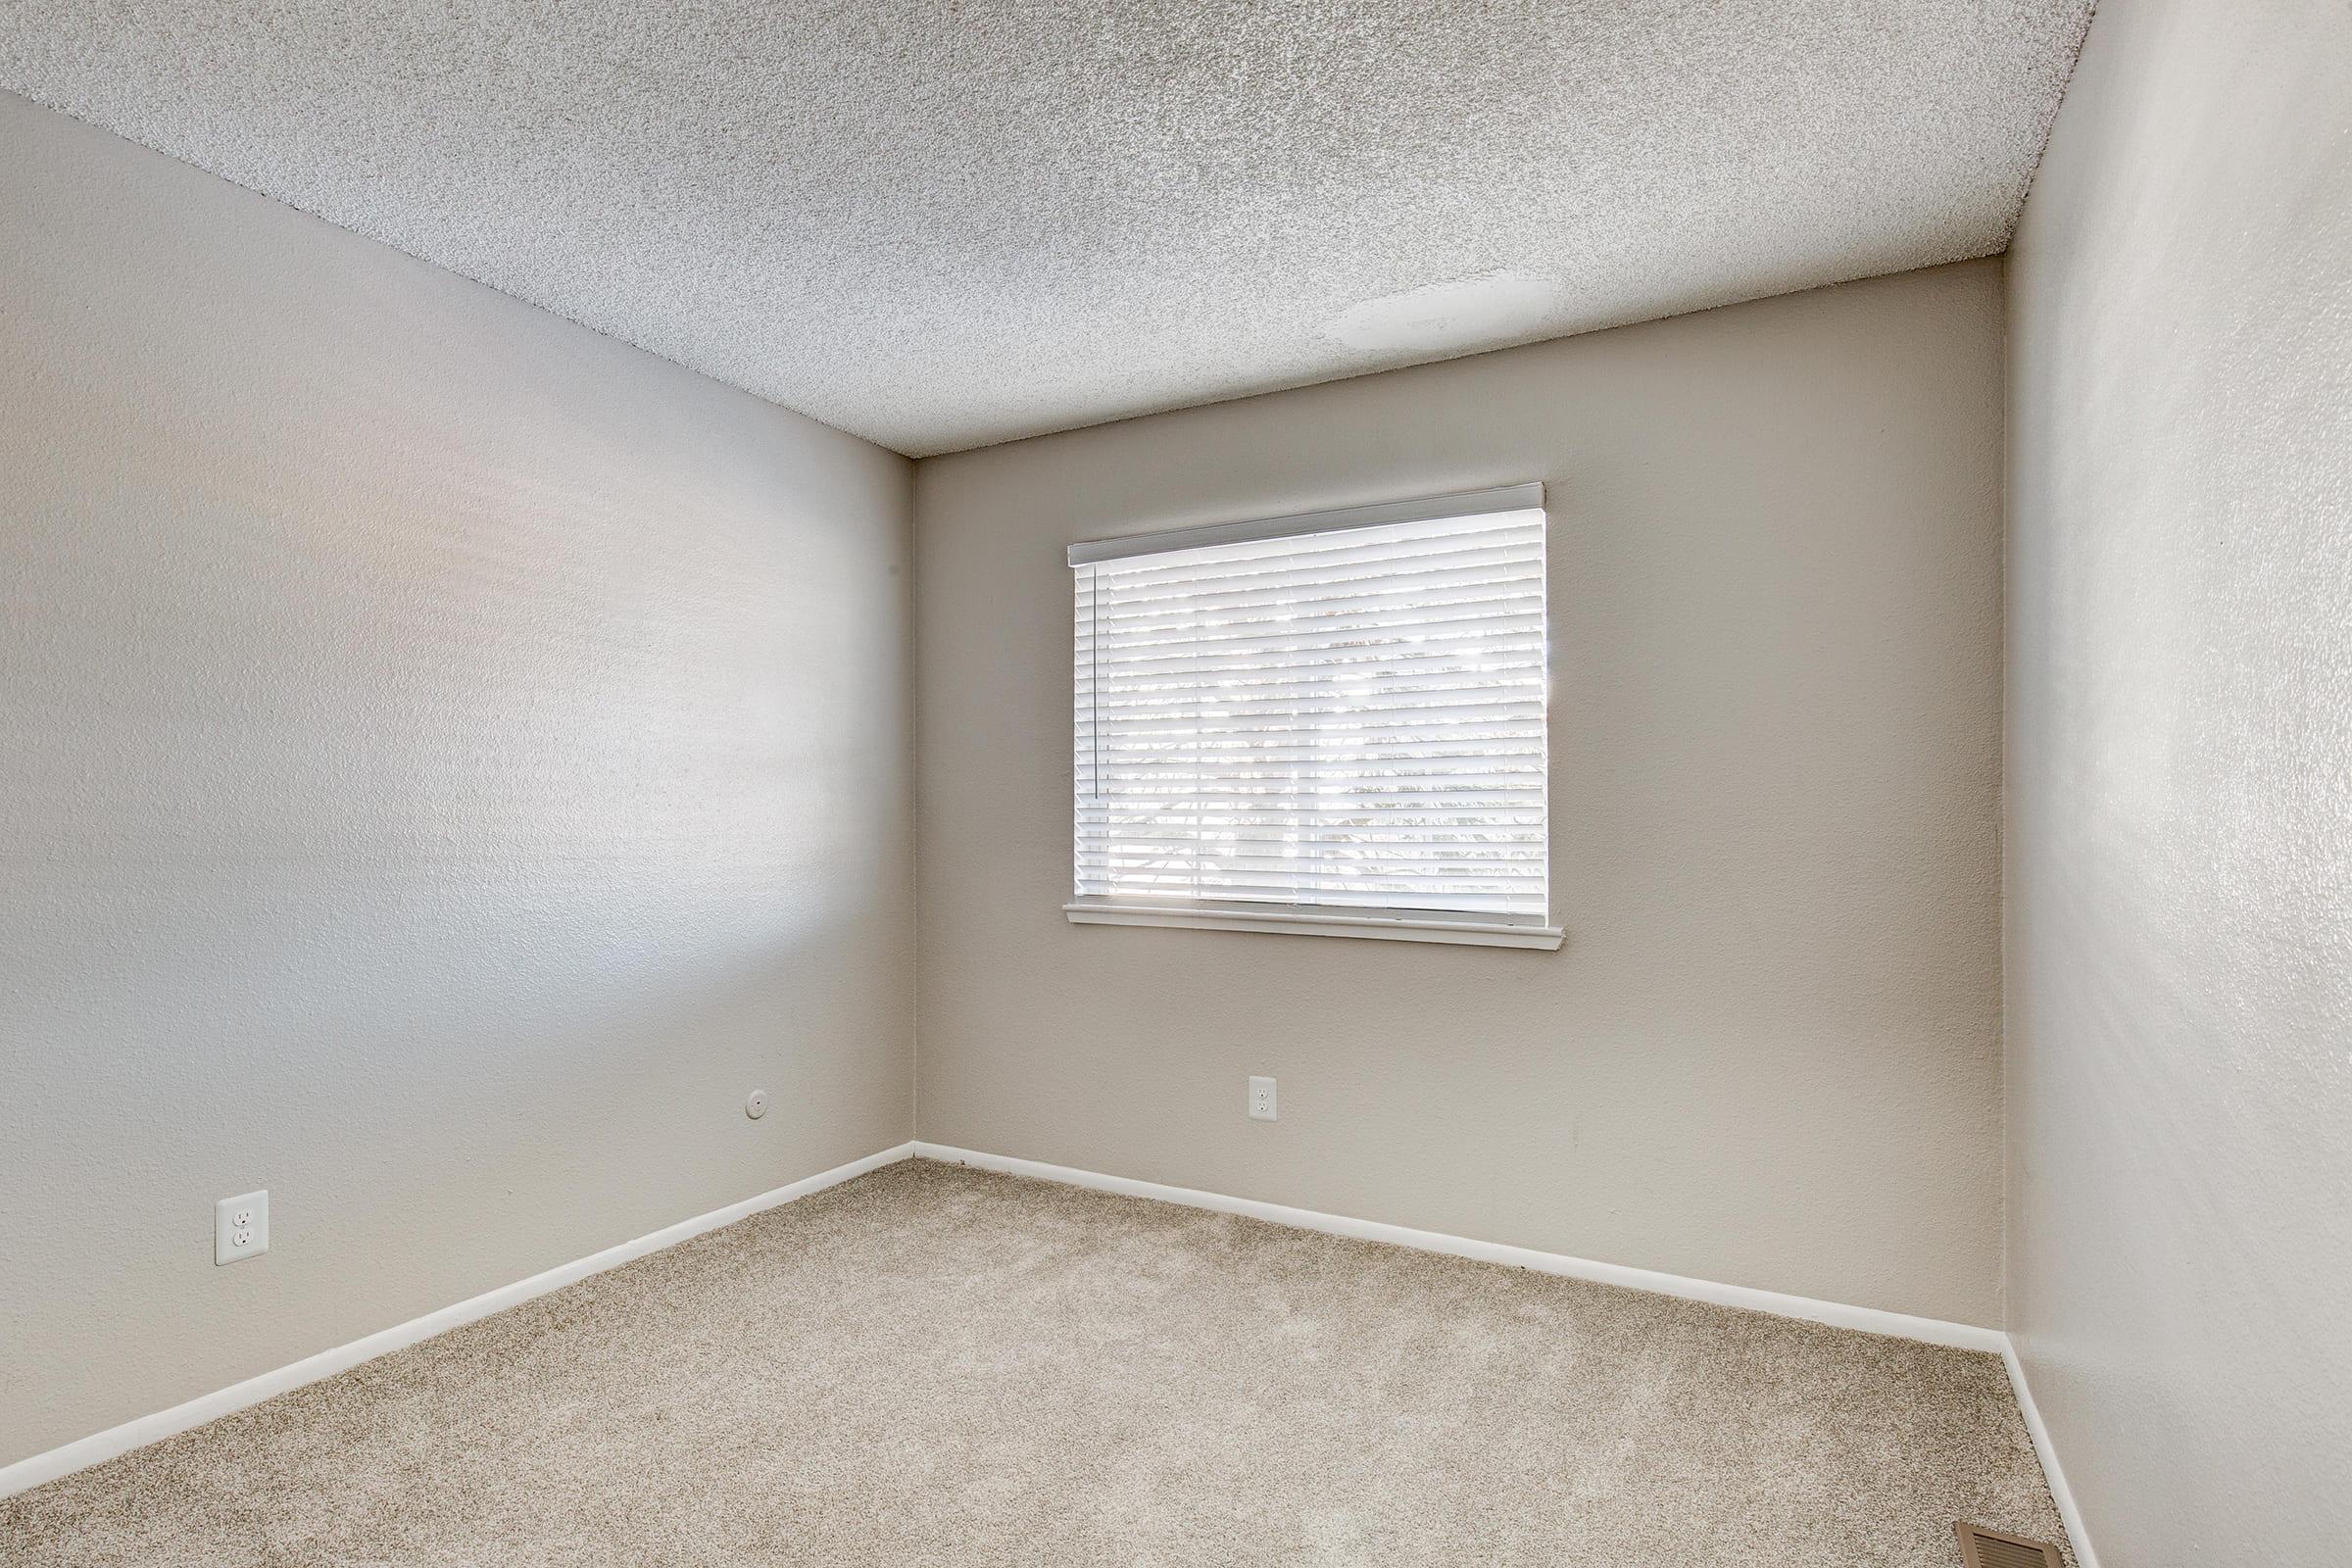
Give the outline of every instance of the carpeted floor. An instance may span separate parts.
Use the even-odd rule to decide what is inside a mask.
[[[0,1504],[0,1565],[294,1565],[1208,1564],[1588,1564],[1631,1568],[1777,1564],[1956,1566],[1955,1517],[2055,1539],[2061,1530],[1997,1359],[928,1162],[903,1162]]]

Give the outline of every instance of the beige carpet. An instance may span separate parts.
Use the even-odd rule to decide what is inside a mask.
[[[1916,1565],[1956,1568],[1955,1517],[2054,1539],[2060,1528],[1997,1359],[932,1163],[905,1162],[0,1504],[0,1565],[89,1565],[1178,1564]]]

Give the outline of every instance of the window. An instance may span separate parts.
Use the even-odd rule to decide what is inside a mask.
[[[1548,924],[1544,514],[1540,484],[1502,490],[1079,545],[1069,552],[1075,577],[1075,895],[1066,913],[1080,922],[1200,925],[1555,948],[1560,934]]]

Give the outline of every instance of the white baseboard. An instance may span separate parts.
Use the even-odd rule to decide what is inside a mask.
[[[663,1249],[911,1156],[914,1145],[903,1144],[649,1234],[176,1405],[0,1468],[0,1498],[7,1497],[441,1334]]]
[[[915,1156],[1259,1219],[1272,1223],[1592,1281],[1870,1333],[1992,1353],[2006,1352],[2007,1337],[1999,1330],[1793,1296],[1325,1213],[916,1141]]]
[[[2098,1562],[2080,1512],[2063,1472],[2049,1433],[2036,1407],[2014,1341],[2004,1336],[2002,1353],[2008,1376],[2054,1502],[2062,1520],[2079,1568],[2098,1568]]]

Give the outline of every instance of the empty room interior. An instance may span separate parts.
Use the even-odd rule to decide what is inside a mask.
[[[877,1564],[2154,1568],[2352,1562],[2352,7],[2340,0],[839,0],[18,1],[0,26],[0,1568]]]

